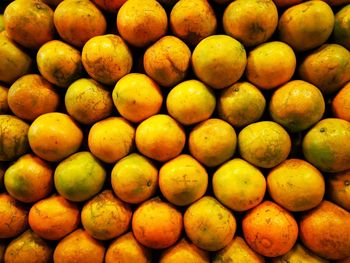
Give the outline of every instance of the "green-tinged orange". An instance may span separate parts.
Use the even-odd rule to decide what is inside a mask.
[[[335,21],[333,35],[334,42],[343,46],[348,49],[350,49],[350,1],[349,3],[340,9],[335,15]]]

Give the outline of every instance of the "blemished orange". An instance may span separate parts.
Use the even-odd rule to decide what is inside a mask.
[[[233,239],[236,229],[236,221],[234,216],[229,209],[225,207],[214,198],[209,196],[205,196],[189,206],[184,215],[184,226],[187,237],[199,248],[209,251],[216,251],[225,247]]]
[[[199,248],[190,241],[185,238],[183,238],[173,246],[162,252],[159,259],[159,263],[176,263],[180,262],[187,263],[210,263],[210,256],[208,252]]]
[[[350,122],[350,82],[347,83],[347,84],[342,87],[333,99],[332,102],[332,109],[335,117],[343,119]]]
[[[8,112],[9,108],[7,99],[8,97],[8,88],[7,88],[4,86],[0,85],[0,114],[6,114]]]
[[[160,190],[164,197],[171,203],[178,206],[186,206],[201,198],[206,192],[208,184],[208,175],[204,167],[196,160],[191,156],[186,154],[182,154],[164,164],[160,169],[159,174],[159,184]]]
[[[119,10],[117,16],[117,21],[116,21],[118,30],[123,39],[132,45],[138,47],[144,47],[154,42],[166,34],[168,26],[168,20],[166,12],[160,3],[155,0],[150,0],[146,1],[140,0],[127,0]]]
[[[197,80],[189,80],[182,82],[171,89],[167,96],[166,103],[168,113],[175,119],[184,125],[191,125],[208,119],[212,115],[214,111],[216,106],[216,102],[215,95],[211,89],[203,83]]]
[[[134,262],[141,263],[152,263],[152,255],[150,250],[139,243],[135,238],[132,232],[128,232],[114,240],[109,246],[106,253],[105,258],[105,263],[113,263],[117,262],[122,263]]]
[[[28,223],[28,212],[26,208],[18,201],[6,193],[0,193],[0,223],[1,221],[0,230],[0,239],[8,238],[12,238],[20,234],[27,229]]]
[[[57,112],[42,114],[32,122],[28,132],[28,139],[31,148],[36,155],[45,160],[53,162],[60,161],[78,150],[82,144],[83,134],[79,127],[69,115]]]
[[[32,121],[41,115],[47,113],[56,111],[59,105],[60,98],[58,94],[55,90],[52,84],[48,82],[45,78],[37,74],[29,74],[24,76],[23,76],[14,82],[10,88],[8,94],[8,104],[11,110],[15,115],[24,120]]]
[[[347,5],[346,5],[339,10],[335,15],[335,21],[333,35],[334,42],[341,45],[349,50],[350,48],[350,33],[349,35],[350,30],[350,26],[348,22],[350,18],[350,2],[346,0],[344,1],[347,1]]]
[[[106,32],[107,23],[105,18],[103,14],[91,1],[87,0],[65,0],[60,3],[56,8],[54,14],[54,24],[57,31],[60,37],[66,42],[80,48],[83,47],[86,42],[94,36],[102,35]]]
[[[346,171],[334,174],[333,174],[328,178],[327,183],[327,190],[330,200],[348,211],[350,211],[350,170],[346,170]]]
[[[213,176],[212,181],[213,191],[216,198],[222,203],[234,211],[245,211],[250,209],[259,204],[263,200],[266,189],[266,181],[264,176],[260,170],[242,159],[236,158],[225,163],[216,170]]]
[[[311,209],[320,204],[324,196],[325,190],[325,182],[323,176],[319,170],[309,163],[300,159],[288,159],[269,172],[267,179],[267,186],[270,195],[274,201],[286,209],[293,212],[303,211]]]
[[[320,205],[302,216],[299,222],[300,230],[300,236],[301,240],[305,246],[318,255],[324,258],[334,260],[342,259],[350,256],[350,213],[331,202],[324,200]]]
[[[142,122],[137,128],[135,137],[137,149],[144,155],[155,160],[163,162],[167,161],[179,155],[182,151],[185,145],[186,137],[185,133],[181,125],[177,123],[174,119],[167,115],[159,114],[151,117]]]
[[[265,201],[251,210],[246,214],[242,221],[242,227],[245,240],[252,249],[261,255],[268,257],[275,257],[283,255],[292,249],[298,237],[298,225],[295,219],[289,212],[278,205],[270,201]]]
[[[170,16],[170,24],[173,34],[181,39],[191,46],[195,46],[203,39],[215,33],[217,26],[217,20],[214,11],[208,1],[204,0],[179,0],[174,6],[171,11]]]
[[[106,11],[112,13],[117,13],[119,9],[127,0],[93,0],[93,1],[97,6]]]
[[[128,230],[131,221],[132,213],[130,206],[114,196],[113,192],[110,190],[105,190],[88,201],[84,206],[81,213],[81,218],[82,224],[85,230],[93,237],[100,240],[106,240],[118,237],[119,236]]]
[[[267,41],[272,35],[276,29],[278,24],[278,12],[273,0],[237,0],[230,3],[225,10],[223,16],[223,24],[224,30],[227,34],[241,42],[244,46],[249,47],[257,45]],[[250,11],[254,9],[254,12]]]
[[[181,213],[172,205],[166,202],[164,202],[159,198],[153,198],[141,204],[134,212],[132,220],[132,230],[136,240],[145,246],[154,249],[163,249],[172,246],[180,238],[183,227],[183,218]]]
[[[140,122],[156,114],[160,111],[163,101],[163,96],[161,91],[159,87],[156,82],[146,75],[139,73],[130,73],[125,76],[118,81],[113,90],[112,96],[114,104],[118,111],[123,117],[132,122]]]
[[[60,241],[57,245],[55,249],[53,259],[55,263],[74,263],[78,262],[91,263],[103,263],[104,259],[105,252],[105,248],[102,242],[98,241],[90,236],[87,232],[82,229],[78,229]]]
[[[34,204],[31,208],[29,214],[29,224],[32,230],[39,236],[45,239],[50,240],[59,240],[73,231],[77,228],[80,222],[80,213],[79,209],[76,204],[67,200],[61,196],[57,195],[53,195]]]
[[[188,143],[190,152],[192,156],[196,158],[201,163],[208,167],[214,167],[219,165],[223,163],[232,157],[236,151],[237,139],[236,133],[233,127],[228,123],[220,119],[214,118],[202,122],[197,125],[191,130]]]
[[[41,238],[31,230],[27,230],[17,238],[12,240],[7,247],[4,257],[6,263],[16,263],[20,262],[33,263],[46,263],[51,261],[53,253],[53,250],[47,242]]]

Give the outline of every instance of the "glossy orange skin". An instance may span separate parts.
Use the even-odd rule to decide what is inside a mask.
[[[335,117],[340,118],[346,120],[350,122],[350,82],[347,83],[347,84],[342,87],[333,99],[332,104],[332,109],[335,116]]]
[[[334,174],[331,175],[328,179],[327,184],[327,188],[326,188],[329,195],[330,200],[336,204],[344,208],[345,210],[350,211],[350,170],[346,170],[346,171]]]

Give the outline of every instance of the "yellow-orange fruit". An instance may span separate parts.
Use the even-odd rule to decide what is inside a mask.
[[[9,108],[7,98],[8,100],[8,88],[4,87],[5,86],[0,85],[0,114],[6,114]]]
[[[333,99],[332,102],[332,109],[335,117],[340,118],[346,120],[350,122],[350,82],[348,82],[336,95]]]
[[[348,211],[350,211],[350,170],[349,170],[342,172],[334,174],[333,174],[328,178],[326,190],[327,190],[330,200]]]
[[[119,9],[127,0],[92,0],[97,6],[106,11],[112,13],[117,13]]]

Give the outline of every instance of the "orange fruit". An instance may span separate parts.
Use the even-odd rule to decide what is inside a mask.
[[[335,118],[328,118],[320,121],[311,129],[308,132],[305,136],[302,143],[302,150],[307,161],[308,161],[319,169],[325,172],[341,172],[350,169],[350,123],[344,120]]]
[[[222,91],[218,100],[217,104],[218,114],[220,118],[226,121],[235,127],[243,127],[251,123],[258,121],[262,116],[264,112],[266,104],[266,100],[264,96],[258,88],[248,82],[237,82],[228,88]]]
[[[140,203],[145,201],[152,197],[155,193],[158,187],[158,171],[156,167],[150,160],[143,156],[136,153],[132,153],[117,162],[114,167],[111,173],[111,182],[114,192],[119,198],[125,202],[132,203]]]
[[[348,21],[350,20],[350,1],[347,1],[347,5],[346,5],[339,10],[335,15],[335,21],[333,35],[334,42],[341,45],[349,50],[350,48],[350,26]]]
[[[154,249],[163,249],[173,245],[180,238],[183,227],[183,222],[182,215],[175,207],[168,203],[162,201],[158,198],[153,198],[141,204],[134,212],[132,220],[132,230],[136,240],[145,246]]]
[[[214,167],[221,164],[231,158],[235,152],[236,148],[237,141],[237,137],[234,129],[231,125],[224,121],[220,119],[209,119],[200,123],[194,127],[190,133],[189,138],[189,148],[191,155],[196,158],[200,162],[208,167]]]
[[[173,119],[169,115],[160,114],[159,115],[155,115],[149,118],[144,121],[137,127],[135,136],[137,149],[144,155],[150,158],[154,159],[158,161],[164,162],[176,157],[181,153],[184,147],[186,138],[183,128]]]
[[[307,82],[300,80],[293,80],[283,85],[274,92],[270,102],[269,108],[270,114],[273,120],[292,132],[299,132],[308,129],[321,119],[325,111],[325,102],[321,92],[317,87]]]
[[[190,66],[191,52],[187,45],[182,41],[178,38],[174,36],[164,36],[146,50],[143,57],[143,61],[145,72],[160,85],[166,87],[171,87],[177,84],[182,81],[185,77],[187,73]]]
[[[159,183],[160,191],[169,202],[178,206],[186,206],[201,198],[206,192],[208,184],[208,175],[204,167],[190,155],[183,154],[169,161],[162,166],[159,172]]]
[[[350,213],[338,206],[328,201],[323,201],[319,206],[305,214],[303,216],[300,220],[300,238],[304,245],[319,256],[329,259],[336,260],[345,258],[350,256]]]
[[[279,41],[270,42],[264,43],[258,46],[251,51],[250,52],[247,59],[246,76],[249,81],[254,84],[258,87],[262,89],[273,89],[285,83],[291,79],[294,73],[296,66],[296,57],[291,47],[284,43]],[[258,1],[260,0],[253,0]]]
[[[172,89],[169,93],[167,97],[166,104],[168,113],[175,119],[184,125],[191,125],[207,119],[212,115],[215,109],[216,104],[215,95],[211,89],[201,82],[197,80],[188,80],[179,84]]]
[[[6,114],[9,109],[7,98],[8,98],[8,88],[4,87],[5,86],[0,85],[0,114]]]
[[[350,122],[350,110],[349,112],[350,106],[350,82],[347,83],[347,84],[343,86],[333,99],[332,102],[332,109],[335,117],[343,119]]]
[[[119,10],[117,16],[117,27],[120,34],[126,41],[132,45],[139,47],[144,47],[154,42],[166,34],[168,23],[167,15],[161,4],[154,0],[142,1],[144,0],[129,0],[125,2]]]
[[[226,34],[238,40],[246,47],[254,46],[267,41],[271,37],[278,25],[278,12],[273,0],[266,0],[262,1],[258,0],[236,0],[229,4],[225,10],[223,16],[223,27]],[[254,12],[250,11],[254,9]]]
[[[0,230],[0,239],[8,238],[12,238],[20,234],[27,229],[28,221],[28,212],[26,208],[22,204],[12,197],[6,193],[0,193],[0,223],[1,221]]]
[[[55,263],[73,263],[77,262],[92,263],[103,263],[104,259],[105,252],[105,248],[101,242],[96,240],[90,236],[87,232],[81,229],[78,229],[60,241],[56,247],[54,253],[53,259]]]
[[[34,204],[31,208],[29,214],[29,224],[32,230],[39,236],[45,239],[50,240],[59,240],[73,231],[77,228],[80,222],[80,212],[76,204],[71,202],[67,200],[61,196],[57,195],[53,195]]]
[[[205,196],[189,206],[184,215],[184,225],[187,237],[198,247],[208,251],[216,251],[226,247],[232,239],[236,230],[236,221],[231,211],[222,205],[214,198],[209,196]]]
[[[238,136],[238,144],[240,153],[243,159],[258,167],[267,168],[271,168],[279,164],[287,158],[290,152],[291,146],[291,140],[287,132],[277,123],[269,121],[263,121],[251,124],[242,129]]]
[[[14,116],[10,115],[0,115],[0,146],[1,144],[0,153],[0,161],[12,161],[24,154],[28,151],[29,146],[28,141],[28,136],[27,138],[28,133],[29,125],[20,119]]]
[[[44,160],[54,162],[62,160],[78,150],[80,148],[83,138],[83,134],[81,130],[69,115],[57,112],[42,114],[32,122],[28,132],[28,138],[30,146],[34,153]]]
[[[93,3],[88,0],[65,0],[60,3],[56,8],[54,14],[54,24],[57,31],[60,37],[66,42],[80,48],[90,39],[95,36],[102,35],[105,33],[107,24],[105,18],[103,14]]]
[[[195,48],[192,55],[192,64],[195,75],[202,81],[213,88],[220,89],[228,87],[240,79],[244,72],[246,64],[246,53],[243,45],[232,37],[225,35],[213,35],[202,40]],[[230,74],[226,73],[230,71]]]
[[[79,122],[86,125],[90,125],[109,116],[112,112],[113,104],[112,98],[110,92],[98,82],[92,79],[81,78],[72,83],[68,88],[65,94],[65,99],[64,99],[66,108],[69,115]]]
[[[267,184],[269,193],[273,200],[287,210],[295,212],[308,210],[317,206],[322,201],[325,191],[325,182],[322,175],[314,166],[303,160],[299,159],[288,159],[269,172],[267,179]]]
[[[226,206],[235,211],[243,211],[248,210],[259,204],[262,201],[265,194],[266,186],[266,182],[263,174],[256,167],[241,159],[237,158],[227,162],[221,166],[215,172],[212,179],[213,191],[216,198]]]
[[[271,201],[266,201],[249,211],[243,219],[242,226],[244,237],[249,246],[258,253],[267,257],[275,257],[283,255],[292,249],[298,237],[298,226],[293,216],[287,211]]]
[[[114,104],[121,115],[128,120],[134,122],[140,122],[156,114],[160,111],[162,105],[163,99],[162,93],[159,87],[151,78],[144,74],[136,73],[130,73],[125,76],[119,80],[115,86],[112,93],[113,99]]]
[[[106,253],[105,260],[106,263],[112,263],[116,262],[123,263],[133,262],[142,263],[151,263],[152,256],[150,250],[140,244],[135,238],[132,232],[128,232],[114,240],[109,246]]]
[[[100,8],[108,12],[113,13],[117,13],[118,9],[128,0],[93,0],[94,3]]]
[[[30,121],[35,120],[39,116],[43,114],[56,111],[59,105],[59,95],[54,89],[53,85],[40,75],[34,74],[29,74],[23,76],[14,82],[10,88],[8,94],[8,104],[12,112],[17,116],[22,119]]]
[[[350,170],[346,170],[346,171],[330,175],[327,182],[327,190],[330,200],[340,206],[349,211],[350,211]]]
[[[179,0],[172,9],[170,15],[170,24],[173,34],[181,39],[191,46],[195,46],[203,39],[215,33],[217,26],[217,20],[214,11],[210,5],[207,0]]]
[[[53,250],[46,241],[42,239],[31,230],[28,230],[22,234],[18,237],[10,242],[6,249],[5,256],[5,262],[10,263],[22,262],[31,263],[45,263],[49,262],[52,258]]]
[[[332,10],[329,5],[321,1],[306,1],[306,2],[291,6],[283,13],[279,20],[278,30],[280,40],[287,43],[289,45],[296,51],[306,51],[317,47],[323,44],[329,37],[333,31],[334,21],[334,15]],[[322,20],[318,20],[320,16],[322,16]]]
[[[281,8],[292,6],[300,3],[304,1],[302,0],[273,0],[277,7],[283,7]]]

